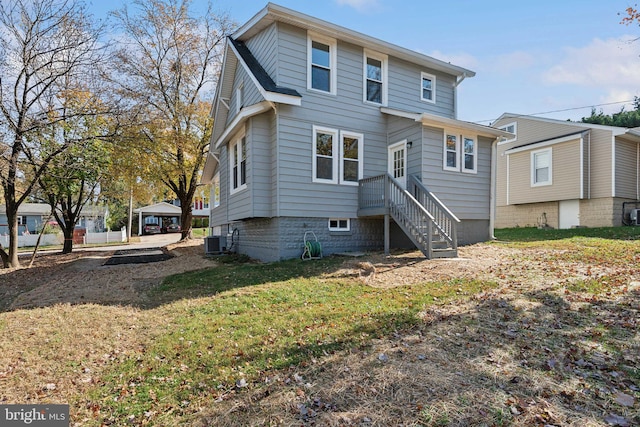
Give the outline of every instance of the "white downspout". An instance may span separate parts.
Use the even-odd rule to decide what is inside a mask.
[[[494,232],[495,226],[496,204],[496,197],[497,175],[497,144],[501,137],[497,137],[493,142],[491,146],[491,157],[490,180],[490,219],[489,217],[490,225],[489,223],[490,231],[490,239],[495,240],[496,238]]]
[[[453,85],[454,97],[453,95],[454,105],[454,119],[458,119],[458,110],[457,91],[457,87],[464,81],[467,76],[465,72],[462,75],[457,78]]]

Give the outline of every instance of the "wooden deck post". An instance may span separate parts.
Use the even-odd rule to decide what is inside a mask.
[[[384,252],[385,256],[389,256],[390,254],[390,221],[389,214],[385,214],[384,217]]]

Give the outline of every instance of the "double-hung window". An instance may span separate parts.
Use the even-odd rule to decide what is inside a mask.
[[[460,134],[454,131],[445,131],[444,135],[443,154],[443,169],[451,171],[459,171],[467,173],[477,173],[478,150],[477,139],[473,137]]]
[[[462,171],[470,173],[477,173],[477,144],[475,138],[464,136],[463,135],[462,140],[463,147],[462,148]]]
[[[460,148],[458,135],[453,133],[445,132],[444,147],[444,161],[443,168],[446,170],[459,171],[459,156]]]
[[[508,139],[503,137],[500,142],[509,142],[513,141],[517,139],[517,122],[513,122],[506,125],[499,127],[499,129],[514,134],[514,138],[512,138]]]
[[[531,154],[531,185],[534,186],[552,185],[552,148],[542,150],[534,151]]]
[[[308,89],[334,94],[336,93],[336,78],[337,44],[335,40],[311,33],[308,33]]]
[[[313,154],[312,177],[313,182],[352,185],[356,185],[363,175],[363,134],[313,126]]]
[[[424,101],[434,103],[436,102],[436,76],[423,72],[421,74],[421,100]]]
[[[232,143],[229,148],[230,172],[230,176],[231,194],[246,188],[246,167],[247,157],[246,138],[245,136],[241,136]]]
[[[387,105],[387,56],[371,52],[365,50],[364,55],[364,101],[371,103],[383,105]]]

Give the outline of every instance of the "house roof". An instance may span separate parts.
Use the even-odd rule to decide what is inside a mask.
[[[567,134],[528,143],[517,146],[505,151],[506,154],[511,154],[522,151],[533,149],[569,141],[574,140],[581,137],[589,132],[589,128],[579,132],[575,132]]]
[[[599,129],[613,132],[613,136],[625,136],[637,142],[640,142],[640,127],[633,128],[629,128],[595,124],[569,121],[553,119],[521,114],[509,113],[504,113],[493,123],[495,123],[504,119],[510,119],[525,118],[525,119],[556,124],[564,124],[586,129]]]
[[[300,98],[302,96],[294,89],[282,87],[277,85],[258,61],[245,44],[244,42],[229,37],[228,39],[237,54],[244,63],[250,73],[257,81],[262,88],[266,91]]]
[[[358,45],[426,67],[462,78],[475,76],[475,72],[393,44],[364,34],[284,7],[273,3],[268,3],[264,8],[234,33],[232,37],[239,40],[247,40],[275,22],[283,22],[298,27],[325,34],[340,40]]]
[[[134,210],[135,213],[149,214],[172,215],[179,215],[181,212],[181,208],[166,202],[162,202],[142,207]]]
[[[425,125],[446,128],[454,128],[468,130],[483,136],[498,138],[498,137],[513,138],[513,134],[496,128],[465,121],[448,118],[428,113],[416,113],[382,107],[381,112],[385,114],[412,119],[417,122],[421,122]]]
[[[18,215],[48,215],[51,211],[50,205],[46,203],[22,203],[18,209]],[[82,208],[81,215],[82,217],[101,216],[106,213],[106,206],[86,205]],[[6,214],[6,207],[4,204],[0,204],[0,214]]]

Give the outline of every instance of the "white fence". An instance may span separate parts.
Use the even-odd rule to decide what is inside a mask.
[[[112,231],[96,233],[91,232],[87,232],[83,238],[84,244],[97,244],[121,242],[125,242],[127,238],[126,228],[120,231]],[[56,234],[44,234],[41,239],[40,246],[47,246],[62,245],[64,241],[64,237],[61,232]],[[38,238],[38,234],[30,234],[26,235],[18,235],[18,247],[35,247]],[[9,246],[9,235],[0,235],[0,242],[5,248]]]

